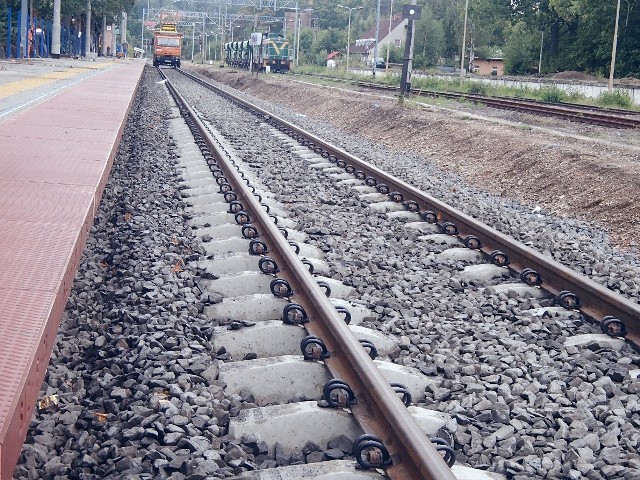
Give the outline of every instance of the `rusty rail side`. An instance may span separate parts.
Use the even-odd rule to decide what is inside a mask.
[[[287,280],[296,294],[295,301],[303,307],[310,320],[305,326],[309,332],[323,339],[332,356],[325,362],[333,375],[348,383],[359,402],[350,409],[365,433],[374,434],[380,438],[391,455],[393,462],[386,470],[390,478],[400,480],[452,480],[456,478],[425,434],[421,431],[400,400],[345,323],[289,244],[208,133],[206,128],[168,79],[166,84],[178,102],[186,109],[207,143],[236,194],[269,247],[269,256],[275,260],[280,270],[277,275]]]

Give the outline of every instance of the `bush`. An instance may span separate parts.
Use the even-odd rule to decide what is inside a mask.
[[[488,86],[486,83],[482,82],[469,82],[468,86],[467,87],[467,92],[470,94],[482,95],[486,95],[488,91]]]
[[[562,90],[556,87],[552,86],[553,87],[545,87],[541,88],[540,93],[540,100],[550,103],[560,103],[566,101],[566,93]]]
[[[610,107],[628,108],[632,108],[633,104],[631,98],[626,92],[619,90],[609,91],[601,93],[597,99],[597,103],[603,106]]]

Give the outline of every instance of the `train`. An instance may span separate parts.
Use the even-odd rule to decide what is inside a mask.
[[[256,71],[267,71],[284,73],[289,71],[293,58],[293,50],[288,39],[287,39],[280,33],[258,33],[252,35],[252,40],[244,40],[225,43],[224,47],[225,53],[225,61],[228,66]]]

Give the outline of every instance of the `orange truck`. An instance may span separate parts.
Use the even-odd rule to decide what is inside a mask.
[[[183,33],[178,33],[176,22],[171,23],[161,23],[160,28],[154,32],[154,45],[153,66],[166,65],[170,65],[175,68],[180,68],[180,62],[182,43],[182,39]]]

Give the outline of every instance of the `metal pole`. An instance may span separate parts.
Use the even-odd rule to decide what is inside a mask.
[[[6,54],[7,52],[6,58],[13,58],[11,40],[12,36],[11,32],[12,28],[12,10],[11,6],[7,6],[7,47]]]
[[[27,58],[27,27],[28,5],[27,0],[22,0],[21,3],[20,33],[20,42],[19,53],[18,58]]]
[[[375,79],[376,68],[378,49],[379,34],[380,18],[380,12],[381,4],[380,0],[378,0],[377,3],[376,26],[376,30],[374,50],[373,69],[372,74]]]
[[[90,34],[91,22],[91,0],[87,0],[87,4],[86,22],[85,29],[85,58],[91,58],[91,51],[90,53],[91,45],[91,38]]]
[[[195,36],[195,22],[193,22],[192,25],[192,50],[191,61],[193,64],[194,58],[194,54]]]
[[[144,26],[145,10],[143,6],[142,16],[141,29],[141,46],[144,51]]]
[[[350,41],[351,21],[351,17],[352,9],[349,9],[348,31],[348,38],[347,51],[346,70],[347,74],[349,71],[349,67],[350,47]]]
[[[54,0],[53,7],[53,14],[52,37],[51,56],[54,58],[60,58],[61,42],[61,0]]]
[[[220,44],[221,52],[221,62],[224,67],[225,58],[224,51],[224,44],[226,29],[226,28],[227,6],[225,4],[225,11],[222,23],[221,40],[221,46]]]
[[[299,64],[299,55],[300,43],[301,23],[301,18],[299,18],[298,21],[298,31],[296,47],[296,66],[300,65]]]
[[[464,78],[464,64],[465,52],[466,36],[467,22],[468,4],[468,0],[465,0],[465,12],[464,17],[463,36],[461,54],[460,78]]]
[[[413,29],[413,20],[410,16],[408,20],[403,62],[403,66],[400,83],[399,103],[402,104],[404,100],[405,93],[410,92],[410,78],[412,65],[413,47],[414,34]],[[412,0],[411,4],[416,6],[416,0]]]
[[[297,1],[295,9],[296,13],[295,17],[294,34],[294,46],[298,44],[297,43],[299,34],[298,24],[299,26],[299,4]],[[295,61],[295,65],[298,66],[298,57],[296,52]]]
[[[608,86],[608,90],[612,91],[613,88],[614,74],[616,58],[617,43],[618,31],[619,20],[620,6],[620,0],[617,0],[617,7],[615,23],[613,42],[611,63],[609,79]]]
[[[393,16],[393,0],[391,0],[390,8],[389,21],[389,26],[387,40],[387,52],[385,66],[385,72],[388,72],[389,64],[389,60],[391,44],[390,33],[391,33]]]
[[[543,50],[544,32],[543,30],[541,33],[541,44],[540,49],[539,62],[538,73],[541,74],[542,55]]]
[[[35,30],[35,27],[33,23],[34,19],[33,6],[33,0],[29,0],[28,26],[27,24],[28,31],[32,31],[32,26]],[[27,53],[26,57],[31,59],[31,50],[34,45],[35,38],[34,37],[34,32],[32,32],[32,38],[30,43],[27,39],[27,48],[26,53]]]
[[[202,38],[201,45],[201,52],[202,56],[201,63],[204,64],[205,56],[205,43],[204,45],[205,39],[205,23],[206,17],[203,16]]]
[[[102,35],[103,39],[101,51],[102,56],[106,56],[106,49],[107,48],[106,41],[106,30],[107,32],[106,25],[106,16],[107,15],[103,14],[102,19]]]
[[[126,11],[122,11],[121,22],[121,44],[127,43],[127,21],[128,17]]]

